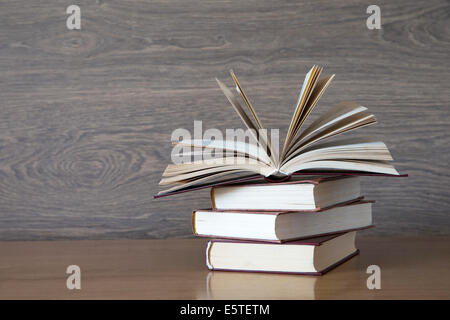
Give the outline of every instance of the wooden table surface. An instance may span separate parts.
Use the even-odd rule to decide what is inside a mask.
[[[207,239],[129,240],[19,242],[0,242],[0,299],[420,299],[450,299],[450,246],[449,237],[417,238],[365,237],[356,239],[361,254],[321,277],[307,276],[208,271],[205,265],[204,250]],[[81,268],[81,290],[68,290],[66,286],[66,267],[75,264]],[[368,290],[366,284],[367,278],[366,267],[374,264],[381,267],[381,290]]]

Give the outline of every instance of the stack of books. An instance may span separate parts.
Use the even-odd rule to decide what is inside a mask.
[[[371,201],[365,201],[361,195],[359,176],[364,175],[401,176],[389,161],[393,159],[386,145],[382,142],[369,139],[353,139],[329,140],[341,134],[376,123],[375,116],[367,112],[367,108],[355,102],[342,102],[331,108],[304,128],[304,124],[335,75],[321,77],[323,68],[315,65],[307,74],[303,83],[282,149],[278,150],[277,136],[271,134],[266,130],[234,73],[231,73],[235,88],[246,108],[241,103],[231,89],[217,79],[219,87],[247,128],[246,137],[225,139],[219,135],[193,139],[189,135],[173,142],[172,161],[165,170],[160,185],[170,187],[159,192],[155,198],[211,187],[212,209],[194,211],[193,224],[196,235],[216,238],[208,243],[206,254],[207,267],[214,270],[230,270],[322,274],[358,253],[355,244],[355,231],[372,226]]]
[[[215,238],[208,242],[206,253],[206,263],[209,269],[216,270],[293,273],[320,275],[356,255],[359,251],[355,246],[355,231],[372,227],[372,201],[365,201],[361,196],[359,176],[337,176],[339,177],[317,178],[277,183],[255,183],[235,184],[213,187],[211,191],[212,208],[207,210],[195,210],[193,216],[193,229],[195,235]]]

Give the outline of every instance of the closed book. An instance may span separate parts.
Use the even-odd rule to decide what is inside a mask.
[[[208,209],[193,211],[193,229],[195,235],[202,236],[224,238],[232,238],[272,242],[282,242],[315,236],[366,228],[372,226],[372,217],[371,208],[373,201],[366,201],[361,200],[344,205],[338,205],[324,209],[298,212],[281,211],[277,212],[267,211],[244,211],[230,210],[224,211]]]
[[[214,209],[237,210],[279,210],[287,211],[310,210],[315,210],[328,207],[336,204],[346,202],[357,198],[361,196],[360,185],[360,178],[356,176],[353,177],[345,176],[338,177],[318,178],[277,183],[251,183],[213,187],[211,190],[211,195],[212,205]]]
[[[280,244],[230,240],[212,240],[208,242],[206,250],[206,261],[207,267],[211,270],[284,273],[293,273],[300,274],[321,275],[354,256],[359,252],[355,246],[355,237],[356,231],[351,232],[319,237],[311,238],[300,241],[294,241]]]

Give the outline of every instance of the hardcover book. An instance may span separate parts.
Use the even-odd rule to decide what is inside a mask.
[[[345,176],[339,177],[312,177],[306,180],[304,179],[278,183],[254,183],[248,182],[244,184],[238,184],[212,187],[211,192],[212,208],[222,210],[284,210],[288,211],[309,210],[316,210],[337,204],[353,200],[361,196],[360,183],[360,178],[356,176],[353,177]]]
[[[313,238],[281,244],[228,240],[213,240],[209,241],[206,249],[206,261],[207,267],[211,270],[236,271],[263,272],[288,273],[317,275],[321,275],[325,273],[359,253],[355,246],[355,231],[346,233]]]
[[[221,238],[229,238],[280,243],[315,236],[367,228],[372,227],[372,212],[371,208],[373,201],[364,201],[360,200],[350,204],[334,206],[326,209],[314,210],[299,212],[244,211],[232,210],[227,211],[213,210],[196,210],[193,214],[193,226],[194,234],[198,236]]]

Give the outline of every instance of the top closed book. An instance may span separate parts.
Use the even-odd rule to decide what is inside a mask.
[[[318,210],[359,198],[361,195],[359,177],[355,177],[341,176],[343,177],[319,178],[277,183],[264,183],[266,184],[251,183],[234,185],[218,186],[211,189],[211,195],[212,205],[214,209],[225,210],[266,210],[270,211],[283,210],[287,211]]]

